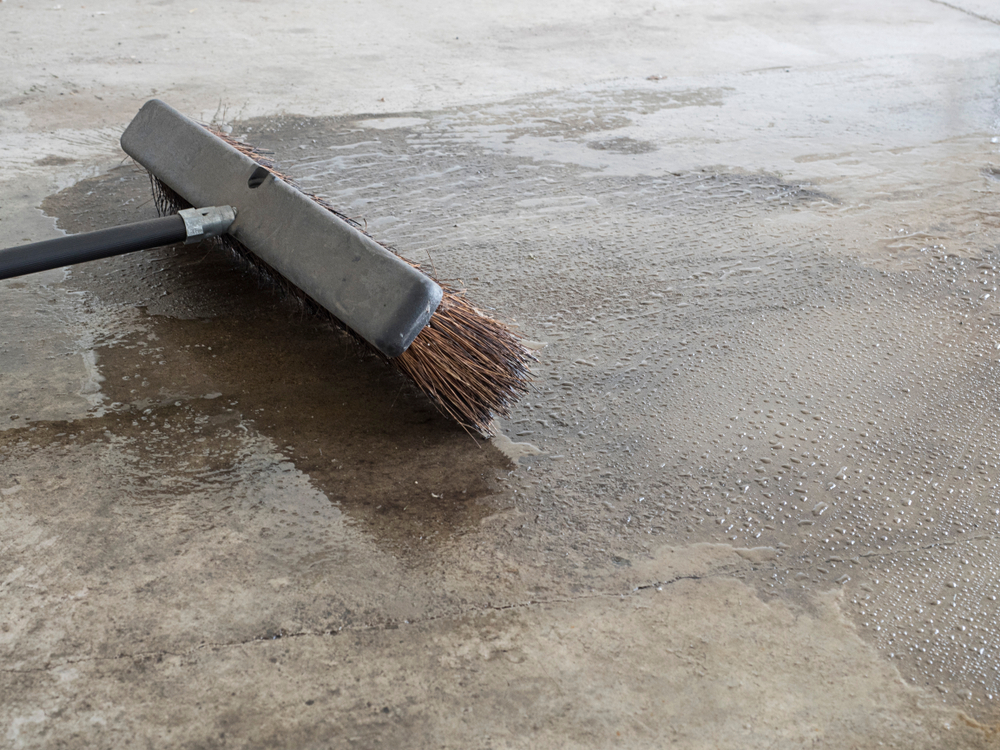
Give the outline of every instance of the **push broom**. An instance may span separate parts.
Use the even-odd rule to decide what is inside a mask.
[[[509,328],[478,311],[458,289],[433,281],[412,264],[381,245],[320,198],[302,191],[257,150],[213,132],[155,98],[144,105],[121,136],[122,149],[151,174],[158,209],[171,215],[148,221],[0,250],[0,279],[160,246],[215,237],[270,278],[329,315],[415,383],[441,411],[467,429],[493,435],[493,418],[505,415],[529,386],[532,354]]]

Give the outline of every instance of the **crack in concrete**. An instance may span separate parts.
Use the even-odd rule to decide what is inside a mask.
[[[996,19],[991,17],[980,14],[945,1],[946,0],[930,0],[930,2],[938,4],[966,14],[973,17],[993,24],[1000,25],[1000,19]]]
[[[516,602],[504,605],[488,605],[448,615],[441,615],[419,620],[388,621],[381,624],[355,627],[347,626],[334,630],[312,631],[308,630],[292,633],[279,632],[272,636],[257,636],[239,641],[225,642],[204,642],[183,652],[161,650],[127,653],[104,657],[98,656],[64,661],[60,663],[25,669],[0,668],[0,674],[22,675],[49,672],[80,664],[125,660],[140,660],[149,658],[170,656],[182,658],[205,649],[223,649],[287,639],[307,637],[325,637],[347,632],[359,633],[397,629],[402,626],[414,626],[494,611],[501,612],[555,604],[569,603],[596,599],[625,598],[649,590],[671,585],[682,580],[698,580],[727,575],[723,572],[706,575],[686,575],[637,586],[625,593],[602,592],[574,597]]]

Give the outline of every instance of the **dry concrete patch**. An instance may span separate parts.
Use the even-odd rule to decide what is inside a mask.
[[[375,629],[349,628],[336,634],[298,633],[279,638],[194,646],[171,653],[155,652],[85,660],[46,670],[4,672],[6,739],[12,748],[56,744],[70,739],[81,746],[159,743],[175,746],[308,747],[556,747],[661,746],[667,742],[694,748],[846,747],[971,748],[992,746],[989,731],[953,711],[923,704],[920,693],[904,685],[896,671],[860,640],[840,614],[836,593],[816,597],[816,616],[799,613],[778,602],[764,604],[748,587],[726,577],[685,581],[627,596],[584,597]]]

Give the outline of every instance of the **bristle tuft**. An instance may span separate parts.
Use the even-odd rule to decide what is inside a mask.
[[[463,426],[474,429],[485,435],[493,435],[493,416],[507,416],[511,408],[527,391],[531,378],[529,367],[534,357],[517,335],[504,325],[486,316],[470,304],[465,296],[444,285],[444,296],[438,309],[408,349],[391,362],[433,400],[443,412]]]

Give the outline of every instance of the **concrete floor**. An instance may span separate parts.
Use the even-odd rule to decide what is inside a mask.
[[[540,345],[536,385],[490,442],[475,440],[440,417],[395,375],[206,246],[174,247],[0,283],[0,744],[6,747],[684,747],[975,748],[999,745],[1000,434],[991,418],[999,409],[1000,12],[992,1],[497,3],[472,11],[467,3],[171,2],[33,3],[0,1],[0,247],[152,216],[147,180],[121,154],[116,139],[142,103],[152,96],[273,152],[285,170],[441,278],[459,281],[475,301]]]

